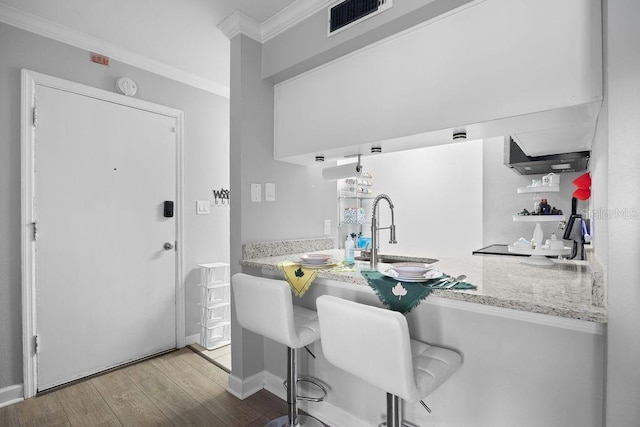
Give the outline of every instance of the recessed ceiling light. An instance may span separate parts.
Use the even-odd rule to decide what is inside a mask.
[[[569,164],[559,164],[555,165],[550,165],[551,169],[558,170],[562,170],[571,169],[572,166]]]
[[[466,131],[457,131],[453,133],[453,141],[457,141],[466,140],[467,136],[467,135]]]

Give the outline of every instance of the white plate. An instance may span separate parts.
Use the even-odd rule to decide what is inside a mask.
[[[301,256],[300,255],[300,259],[303,263],[308,264],[323,264],[329,261],[331,257],[331,255],[321,254],[305,254]]]
[[[319,264],[317,263],[312,263],[312,264],[301,262],[297,262],[297,264],[302,266],[306,268],[315,269],[330,267],[337,265],[337,263],[336,262],[332,260],[328,260],[327,262]]]
[[[406,278],[423,278],[428,272],[428,271],[423,274],[405,274],[401,273],[396,270],[392,269],[388,269],[388,271],[391,275]]]
[[[430,270],[434,268],[432,265],[421,263],[394,263],[390,264],[390,268],[396,271],[400,275],[404,277],[422,277]]]
[[[388,268],[379,270],[380,273],[386,276],[400,281],[409,282],[424,282],[442,277],[444,275],[440,271],[432,269],[423,276],[417,277],[408,277],[394,274],[396,271],[390,272]]]

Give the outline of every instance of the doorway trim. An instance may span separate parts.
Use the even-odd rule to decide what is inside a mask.
[[[184,226],[183,135],[184,113],[180,110],[148,102],[25,69],[21,69],[21,241],[22,263],[21,267],[22,305],[23,373],[24,399],[35,396],[37,389],[37,360],[35,350],[36,321],[35,264],[34,216],[35,146],[34,106],[36,106],[36,86],[39,85],[85,96],[174,118],[176,122],[176,232],[175,300],[176,306],[176,346],[180,348],[185,346],[185,300],[183,259],[184,249],[183,224]]]

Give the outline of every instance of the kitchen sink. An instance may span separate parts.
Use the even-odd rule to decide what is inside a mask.
[[[404,256],[400,255],[382,254],[378,254],[378,262],[385,263],[389,263],[412,262],[430,264],[438,261],[437,259],[418,257]],[[354,258],[357,261],[370,261],[370,256],[358,256]]]

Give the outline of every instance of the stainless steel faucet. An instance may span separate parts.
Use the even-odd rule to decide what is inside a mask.
[[[372,209],[372,220],[371,229],[372,239],[370,263],[370,267],[372,270],[376,270],[378,261],[378,248],[379,250],[378,236],[379,230],[386,229],[390,229],[390,238],[389,243],[393,244],[397,243],[396,238],[396,233],[394,221],[394,206],[389,196],[385,194],[380,194],[374,199]],[[381,199],[385,199],[389,205],[391,213],[391,225],[387,227],[378,227],[377,220],[377,208],[378,204]]]

